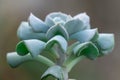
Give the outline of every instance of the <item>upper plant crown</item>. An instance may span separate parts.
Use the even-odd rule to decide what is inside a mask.
[[[63,71],[61,67],[65,67],[68,71],[69,72],[74,64],[74,63],[78,62],[79,58],[81,57],[85,57],[91,60],[95,60],[96,58],[107,54],[113,50],[114,46],[114,36],[113,34],[99,33],[97,28],[93,29],[91,29],[90,20],[89,16],[85,13],[81,13],[73,17],[64,13],[58,12],[54,12],[49,14],[48,14],[45,19],[45,21],[43,21],[35,16],[31,13],[29,17],[27,22],[23,21],[20,25],[17,32],[17,36],[22,40],[17,44],[16,48],[16,52],[11,53],[7,54],[7,60],[11,67],[15,67],[24,62],[30,60],[38,60],[37,57],[43,63],[51,67],[43,74],[42,79],[46,77],[49,74],[59,79],[60,80],[64,80],[61,73],[61,76],[60,73],[61,69]],[[50,59],[41,55],[41,53],[48,54],[50,53],[56,61],[56,62],[51,61]],[[70,46],[68,46],[68,42],[74,40],[74,44],[73,42]],[[55,69],[56,70],[55,73],[51,71]]]

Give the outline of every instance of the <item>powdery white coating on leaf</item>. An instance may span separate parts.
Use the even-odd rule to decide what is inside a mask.
[[[29,40],[24,40],[24,42],[28,50],[33,57],[35,57],[39,55],[45,48],[45,42],[39,40],[33,39]]]
[[[47,31],[46,36],[49,40],[50,39],[55,36],[57,35],[61,35],[62,36],[67,40],[69,39],[69,36],[67,31],[62,25],[58,24],[57,24],[53,26]]]
[[[54,37],[49,40],[46,44],[46,48],[50,49],[51,47],[52,49],[52,45],[53,47],[55,43],[59,44],[64,53],[67,51],[67,45],[68,47],[67,41],[64,39],[65,38],[59,35],[58,35]]]
[[[52,76],[59,80],[64,80],[63,76],[64,72],[63,74],[63,69],[59,66],[55,65],[57,66],[53,66],[47,69],[45,73],[42,75],[41,80],[43,80],[49,76]]]
[[[24,40],[20,42],[19,43],[16,47],[17,52],[19,55],[23,54],[21,55],[26,55],[28,53],[32,54],[31,55],[31,56],[36,57],[37,56],[44,50],[45,46],[45,42],[35,39],[32,39],[28,40]],[[23,49],[23,47],[24,47],[24,48]]]
[[[90,29],[90,17],[84,12],[85,13],[81,13],[75,16],[74,15],[74,19],[78,19],[77,18],[81,20],[82,21],[83,21],[85,27],[86,25],[86,28]]]
[[[99,51],[97,47],[91,42],[84,42],[86,43],[81,43],[74,48],[73,51],[76,56],[80,56],[84,55],[84,56],[88,57],[88,58],[93,60],[97,58],[99,54]]]
[[[49,28],[49,26],[48,26],[41,20],[35,16],[31,13],[28,19],[28,21],[30,25],[35,32],[44,32],[45,33]]]
[[[99,34],[99,37],[97,41],[97,44],[100,49],[100,52],[102,52],[102,54],[107,54],[111,52],[113,50],[115,42],[114,41],[114,34],[110,34],[103,33]]]
[[[29,60],[32,60],[32,58],[30,54],[24,55],[26,56],[21,56],[16,53],[17,52],[10,52],[12,53],[7,53],[7,61],[12,68],[14,68],[25,62]]]
[[[83,22],[81,20],[77,19],[71,19],[73,20],[68,20],[70,21],[66,22],[65,26],[64,26],[69,34],[70,35],[75,33],[84,29]]]
[[[80,31],[70,36],[71,39],[73,39],[77,40],[82,43],[82,42],[93,41],[93,42],[97,40],[98,36],[98,30],[96,29],[90,29],[86,30]]]
[[[29,26],[28,22],[21,22],[21,23],[17,31],[17,36],[22,40],[35,39],[46,40],[45,33],[38,33],[34,32],[30,26]]]

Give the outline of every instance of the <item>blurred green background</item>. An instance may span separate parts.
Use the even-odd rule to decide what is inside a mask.
[[[75,78],[78,80],[120,80],[120,48],[119,50],[120,44],[120,0],[0,0],[0,80],[40,80],[41,75],[46,68],[43,64],[40,64],[36,62],[30,62],[26,63],[15,69],[13,69],[7,64],[6,57],[6,53],[14,51],[16,45],[19,40],[16,35],[16,31],[21,21],[26,21],[30,13],[31,12],[37,16],[38,17],[44,20],[45,16],[49,13],[51,12],[60,11],[65,13],[70,14],[73,16],[81,12],[87,12],[91,19],[91,25],[93,26],[92,28],[98,27],[99,32],[104,33],[114,33],[115,35],[115,39],[116,43],[114,51],[110,55],[100,58],[95,61],[91,61],[86,59],[82,61],[72,70],[70,74],[69,73],[70,78]]]

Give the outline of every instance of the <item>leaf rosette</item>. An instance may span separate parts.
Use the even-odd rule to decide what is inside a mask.
[[[64,73],[61,66],[62,66],[65,66],[69,72],[73,66],[81,60],[81,58],[85,57],[91,60],[95,60],[98,57],[105,55],[109,53],[113,50],[114,46],[114,34],[104,33],[99,33],[97,28],[91,29],[90,21],[90,17],[85,13],[81,13],[73,17],[64,13],[60,12],[55,12],[48,14],[45,19],[45,21],[41,20],[31,13],[28,19],[28,21],[22,21],[17,31],[17,35],[20,39],[21,41],[17,44],[16,48],[16,52],[11,53],[7,54],[7,60],[11,67],[15,67],[26,61],[32,60],[36,60],[42,62],[48,66],[50,67],[42,77],[44,78],[49,75],[51,75],[61,80],[63,79],[62,74],[63,73]],[[53,53],[50,55],[53,55],[58,61],[54,62],[48,58],[41,55],[41,53]],[[57,75],[54,71],[54,66],[57,70],[58,68]],[[75,42],[74,43],[70,45],[68,43],[73,40]],[[59,62],[59,60],[62,61],[62,64]],[[16,61],[13,60],[15,59]],[[59,75],[60,73],[60,77]]]

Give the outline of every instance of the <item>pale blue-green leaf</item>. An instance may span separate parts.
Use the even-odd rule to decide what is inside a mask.
[[[114,41],[114,34],[107,34],[101,33],[103,34],[99,34],[99,37],[97,41],[97,45],[100,49],[100,52],[103,54],[107,54],[113,50],[115,42]]]
[[[64,80],[63,73],[64,75],[63,70],[60,66],[55,65],[57,66],[53,66],[47,69],[43,75],[42,74],[41,80],[43,80],[47,78],[48,76],[52,76],[59,80]]]
[[[73,19],[74,18],[70,15],[68,15],[67,18],[66,22]]]
[[[46,20],[48,16],[52,18],[53,19],[57,17],[61,18],[62,20],[66,21],[66,20],[68,17],[68,15],[64,13],[60,12],[55,12],[48,14],[46,18]]]
[[[79,19],[71,19],[73,20],[68,20],[70,21],[66,22],[65,27],[67,31],[69,34],[70,35],[79,31],[83,30],[84,28],[83,22]]]
[[[49,28],[49,26],[47,25],[41,20],[35,16],[31,13],[29,17],[28,21],[30,25],[35,32],[43,32],[43,33],[47,32],[47,31]]]
[[[25,62],[29,60],[32,60],[32,58],[30,54],[24,55],[26,56],[21,56],[19,55],[15,52],[10,52],[12,53],[8,53],[7,56],[7,61],[9,65],[13,68],[14,68]]]
[[[111,49],[107,49],[105,50],[99,49],[100,53],[101,53],[100,56],[102,55],[106,55],[113,51],[113,48],[109,48]]]
[[[54,26],[55,24],[55,23],[51,17],[50,16],[46,16],[45,23],[50,27]]]
[[[61,35],[62,36],[67,40],[69,39],[69,36],[66,30],[62,25],[58,24],[57,24],[53,26],[47,31],[46,36],[49,40],[50,39],[55,36],[57,35]]]
[[[46,41],[45,33],[35,33],[29,25],[28,22],[22,22],[19,27],[17,31],[17,35],[20,39],[24,40],[31,39],[39,39],[45,41]]]
[[[33,39],[29,40],[24,40],[24,42],[27,48],[33,57],[36,57],[38,55],[44,50],[45,46],[45,42],[39,40]]]
[[[60,24],[64,26],[65,22],[64,20],[63,20],[59,17],[55,17],[53,20],[55,24]]]
[[[26,54],[27,51],[29,53],[34,57],[38,56],[44,49],[45,47],[45,42],[35,39],[30,39],[32,40],[26,40],[19,42],[16,48],[16,50],[19,55],[24,54]],[[23,48],[24,46],[25,50]],[[22,45],[22,46],[21,47],[21,45]]]
[[[99,55],[99,51],[97,47],[95,47],[97,46],[92,43],[90,43],[87,49],[86,47],[82,52],[82,54],[83,54],[88,58],[92,60],[95,60]]]
[[[82,43],[78,45],[74,48],[73,53],[78,56],[84,55],[85,56],[92,60],[96,59],[98,57],[99,53],[99,51],[97,47],[91,42],[84,42],[86,43]]]
[[[68,51],[67,50],[67,45],[68,47],[67,41],[64,39],[65,38],[59,35],[56,36],[52,38],[46,43],[46,47],[47,49],[51,49],[54,45],[54,44],[58,43],[56,44],[60,44],[59,45],[63,51],[64,52]]]
[[[67,21],[71,19],[71,16],[68,15],[61,12],[54,12],[49,14],[48,14],[45,19],[45,23],[49,25],[50,27],[56,24],[56,19],[59,20],[57,19],[61,20],[60,23],[61,21],[65,23]]]
[[[8,53],[7,56],[7,61],[9,65],[13,68],[17,67],[23,63],[27,62],[28,61],[37,61],[44,64],[48,66],[53,66],[56,64],[50,60],[49,59],[45,57],[40,55],[34,58],[29,54],[25,55],[26,56],[21,56],[19,55],[15,52],[10,52],[12,53]]]
[[[84,12],[85,13],[81,13],[75,16],[74,15],[74,19],[80,19],[82,22],[83,20],[84,26],[86,29],[90,29],[90,19],[88,15]]]
[[[80,31],[70,36],[71,39],[74,39],[80,41],[81,43],[89,41],[95,42],[97,40],[98,36],[98,30],[96,29],[87,29],[89,30]]]
[[[80,53],[86,48],[87,48],[90,43],[91,42],[84,42],[86,43],[81,43],[78,45],[74,47],[73,52],[75,55],[79,56],[83,53]]]

